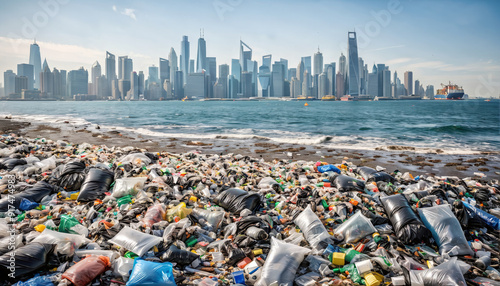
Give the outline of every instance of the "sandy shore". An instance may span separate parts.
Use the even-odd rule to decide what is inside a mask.
[[[488,179],[500,177],[500,152],[484,152],[474,155],[461,155],[439,154],[439,150],[432,154],[419,154],[412,147],[396,146],[390,146],[382,150],[328,149],[317,146],[290,144],[282,144],[257,138],[236,140],[220,136],[213,140],[201,139],[197,140],[181,138],[146,138],[140,135],[124,134],[116,130],[97,130],[93,128],[72,127],[68,123],[68,128],[53,127],[42,123],[16,121],[8,119],[0,119],[0,133],[15,133],[31,138],[44,138],[54,140],[62,140],[76,144],[87,142],[91,144],[123,147],[132,146],[146,149],[151,152],[166,151],[173,153],[181,153],[195,150],[208,154],[226,154],[231,153],[264,158],[267,162],[276,159],[316,161],[324,161],[336,164],[340,163],[344,160],[352,162],[357,165],[373,167],[380,166],[384,167],[390,172],[395,170],[408,171],[414,175],[429,174],[446,176],[473,177],[475,172],[485,173]]]

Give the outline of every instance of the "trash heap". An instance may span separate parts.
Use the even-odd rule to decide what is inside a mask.
[[[241,155],[210,155],[191,152],[183,154],[151,153],[133,147],[115,148],[87,144],[73,145],[67,142],[2,135],[0,139],[0,278],[2,285],[207,285],[256,285],[261,286],[300,285],[500,285],[499,259],[500,199],[498,180],[488,180],[483,177],[464,178],[435,176],[416,176],[396,171],[390,173],[380,166],[375,169],[344,162],[329,164],[325,162],[279,161],[270,162]]]

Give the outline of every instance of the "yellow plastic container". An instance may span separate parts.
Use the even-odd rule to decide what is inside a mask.
[[[379,286],[383,281],[383,279],[384,277],[378,273],[374,272],[367,273],[364,277],[366,285],[367,286]]]
[[[263,254],[263,253],[262,249],[254,249],[252,252],[254,256],[257,256]]]
[[[335,252],[332,255],[332,264],[341,266],[345,264],[345,253]]]
[[[36,226],[35,225],[34,229],[39,232],[43,232],[45,230],[46,226],[42,224],[40,224]]]

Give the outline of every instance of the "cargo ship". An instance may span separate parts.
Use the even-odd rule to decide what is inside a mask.
[[[441,85],[443,88],[437,90],[435,97],[436,100],[462,100],[464,96],[464,92],[463,88],[449,82],[450,83],[446,85],[442,84]]]

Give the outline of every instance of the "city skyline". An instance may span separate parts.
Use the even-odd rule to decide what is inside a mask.
[[[97,59],[103,66],[105,52],[109,51],[118,57],[127,55],[134,60],[134,71],[147,71],[152,64],[158,65],[158,57],[167,58],[171,47],[180,55],[182,36],[187,35],[190,42],[190,59],[196,59],[199,34],[202,28],[206,42],[206,57],[217,57],[217,66],[231,63],[231,59],[238,58],[238,40],[242,40],[253,49],[253,60],[257,60],[260,67],[262,55],[271,54],[274,59],[284,58],[288,60],[288,67],[295,67],[303,56],[312,56],[320,48],[325,64],[338,61],[340,54],[348,55],[346,32],[355,30],[358,35],[358,54],[370,68],[374,64],[383,63],[401,75],[410,69],[421,82],[439,87],[440,83],[451,81],[463,87],[470,96],[498,96],[500,89],[495,83],[500,81],[498,77],[500,69],[498,55],[494,50],[500,40],[493,36],[493,26],[499,21],[487,15],[500,5],[492,1],[484,1],[472,4],[462,1],[433,3],[422,1],[428,4],[405,1],[389,1],[375,4],[364,1],[354,3],[315,1],[310,2],[292,1],[286,6],[294,11],[303,9],[305,18],[312,18],[306,13],[315,8],[332,8],[331,12],[336,15],[343,11],[351,12],[332,20],[335,28],[325,30],[320,24],[331,23],[320,17],[310,24],[301,25],[289,22],[262,30],[258,18],[253,25],[236,24],[249,17],[264,1],[252,2],[232,1],[230,5],[224,1],[206,2],[196,1],[200,7],[193,9],[192,4],[172,2],[171,7],[183,8],[197,17],[207,4],[205,16],[164,31],[158,38],[145,38],[146,32],[133,32],[158,19],[159,12],[151,12],[152,8],[146,4],[162,7],[162,3],[154,2],[140,3],[133,1],[102,3],[95,2],[96,16],[94,20],[109,29],[94,30],[95,37],[90,37],[85,29],[75,27],[78,23],[87,22],[78,17],[68,20],[75,12],[75,8],[87,9],[80,2],[52,0],[57,4],[57,13],[48,16],[47,25],[36,28],[35,36],[42,49],[41,53],[42,61],[46,59],[51,67],[67,70],[75,70],[82,66],[89,71]],[[11,1],[3,1],[0,16],[14,25],[5,25],[0,28],[0,70],[15,70],[18,63],[28,63],[29,46],[34,40],[22,36],[23,29],[33,16],[43,10],[37,1],[25,8]],[[448,19],[430,33],[426,27],[435,22],[442,9],[447,7],[464,15],[466,19]],[[268,3],[262,14],[274,14],[280,20],[286,13],[278,13],[280,3]],[[414,15],[426,11],[426,21],[406,20],[410,9]],[[450,49],[436,38],[444,41],[457,39],[462,43]],[[353,20],[345,19],[355,10],[359,15]],[[318,16],[324,14],[326,9],[318,9]],[[171,14],[173,23],[180,16]],[[275,20],[263,21],[268,24],[278,22]],[[465,53],[472,48],[478,51],[473,53]],[[124,35],[125,27],[133,27]],[[58,25],[63,20],[65,27]],[[97,23],[86,23],[91,27]],[[448,7],[446,3],[456,5]]]

